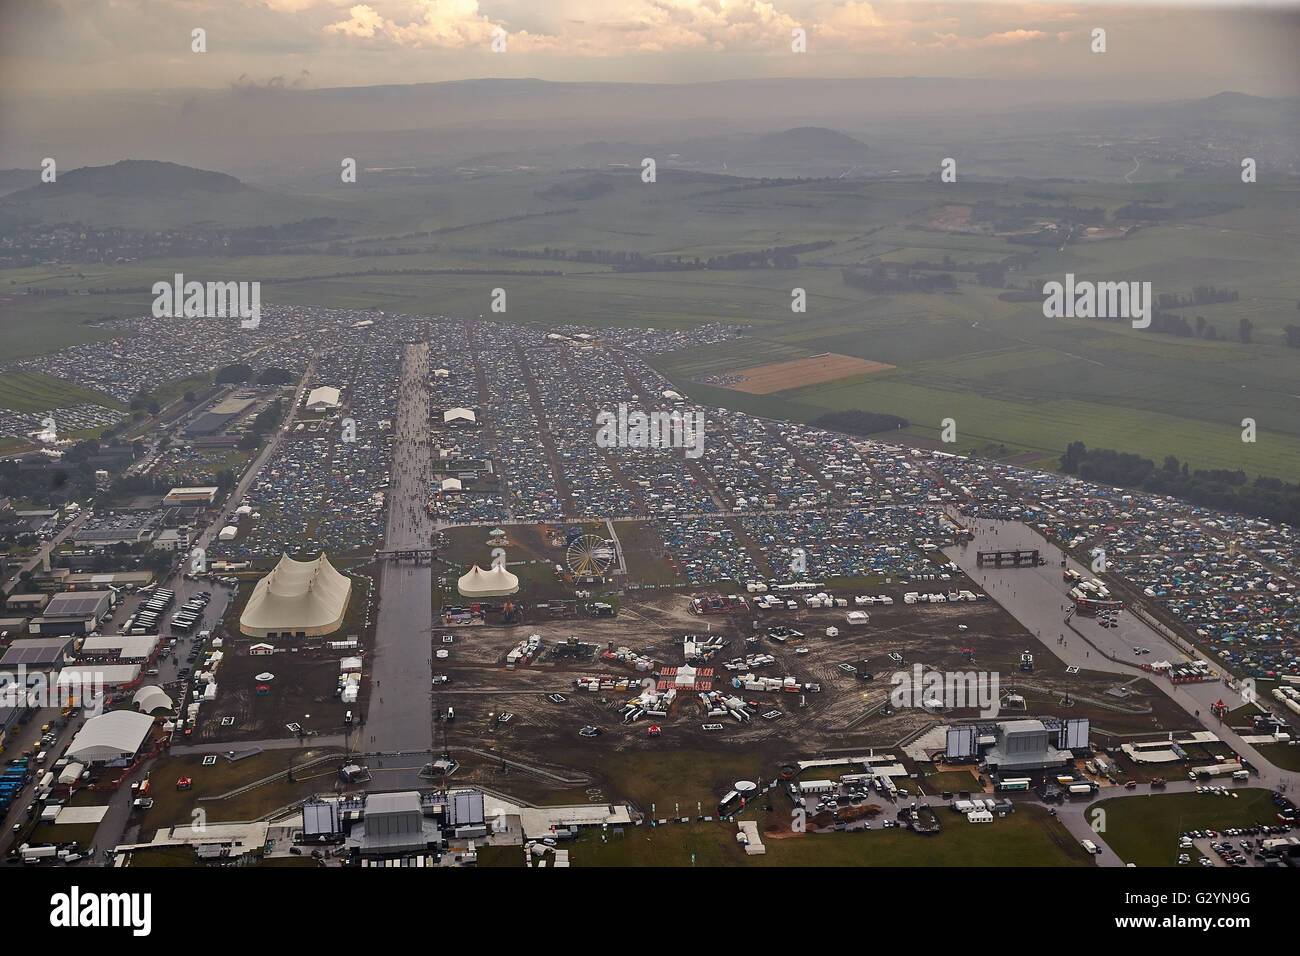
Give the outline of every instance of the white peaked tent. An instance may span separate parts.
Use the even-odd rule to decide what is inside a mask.
[[[495,567],[488,571],[483,571],[478,565],[474,565],[468,573],[458,579],[458,590],[461,595],[468,598],[481,598],[506,596],[516,593],[519,588],[518,578],[503,567]]]
[[[333,568],[324,554],[313,561],[297,561],[284,554],[275,568],[258,582],[240,618],[240,631],[247,636],[261,637],[298,635],[317,636],[332,633],[341,626],[350,595],[351,580]]]
[[[145,713],[150,713],[155,710],[160,709],[171,711],[175,709],[173,701],[161,688],[155,685],[144,685],[133,695],[132,702],[137,709]]]

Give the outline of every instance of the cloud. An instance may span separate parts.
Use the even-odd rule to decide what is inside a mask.
[[[414,3],[385,3],[376,2],[351,7],[346,18],[325,25],[324,30],[345,38],[383,41],[399,47],[461,49],[486,48],[498,27],[507,31],[507,49],[516,53],[543,50],[601,56],[637,52],[753,50],[769,51],[785,47],[798,20],[766,0],[631,0],[616,13],[598,18],[578,18],[562,15],[534,30],[512,28],[510,18],[485,14],[476,0],[418,0]],[[292,4],[307,3],[311,0],[265,0]]]
[[[1047,33],[1037,30],[1016,29],[979,37],[961,36],[952,33],[936,34],[936,42],[928,45],[933,47],[954,50],[967,50],[1015,46],[1048,37]]]
[[[326,32],[332,32],[356,38],[371,38],[375,36],[376,32],[385,29],[387,22],[371,7],[364,5],[356,5],[349,10],[350,19],[330,24],[324,28]]]
[[[481,12],[477,0],[422,0],[414,5],[401,5],[404,9],[394,11],[394,16],[386,17],[369,4],[350,7],[348,19],[325,25],[325,31],[359,39],[382,38],[394,45],[404,47],[433,47],[454,49],[486,46],[492,40],[493,30],[503,26]]]

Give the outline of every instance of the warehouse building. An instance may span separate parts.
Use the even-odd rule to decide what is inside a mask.
[[[55,595],[46,607],[43,615],[30,621],[29,630],[32,634],[53,635],[83,635],[96,631],[114,603],[115,594],[111,591],[70,591]]]
[[[238,417],[238,413],[227,412],[223,413],[212,410],[198,416],[183,429],[183,435],[188,438],[209,437],[223,431]]]
[[[30,638],[17,640],[6,649],[0,660],[0,670],[12,672],[20,666],[24,667],[28,672],[50,668],[71,661],[71,651],[74,639],[70,637],[52,637],[50,638]]]
[[[146,514],[120,518],[95,527],[83,526],[72,533],[69,539],[80,547],[103,548],[124,544],[131,545],[151,538],[155,532],[156,516]],[[88,566],[88,562],[81,566]]]
[[[64,583],[69,586],[80,588],[141,587],[150,583],[154,577],[154,573],[150,571],[129,571],[125,572],[101,573],[72,573],[67,576]]]
[[[6,610],[17,612],[36,613],[42,611],[49,599],[49,595],[42,593],[16,593],[9,596],[6,600]]]
[[[29,618],[24,616],[0,617],[0,642],[28,633]]]
[[[190,504],[211,505],[215,500],[220,488],[214,486],[203,486],[199,487],[173,487],[162,500],[164,505],[183,505]]]

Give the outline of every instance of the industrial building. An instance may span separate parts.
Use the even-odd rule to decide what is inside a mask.
[[[0,659],[0,670],[15,671],[20,665],[29,671],[49,668],[59,664],[71,661],[71,648],[75,639],[71,637],[51,637],[49,638],[32,638],[17,640],[8,647]]]
[[[17,612],[36,613],[41,611],[49,601],[49,595],[42,593],[16,593],[8,596],[5,603],[7,610]]]
[[[88,634],[96,630],[115,602],[114,592],[105,590],[101,591],[70,591],[55,595],[46,606],[43,615],[30,621],[29,630],[32,634],[53,635],[75,635]]]
[[[194,504],[211,505],[215,500],[220,488],[214,486],[203,486],[199,487],[173,487],[162,499],[164,505],[175,505]]]

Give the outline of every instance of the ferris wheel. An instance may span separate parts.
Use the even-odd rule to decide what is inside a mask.
[[[615,550],[612,544],[595,535],[587,534],[572,540],[566,548],[566,563],[571,573],[580,578],[603,576],[615,559]]]

